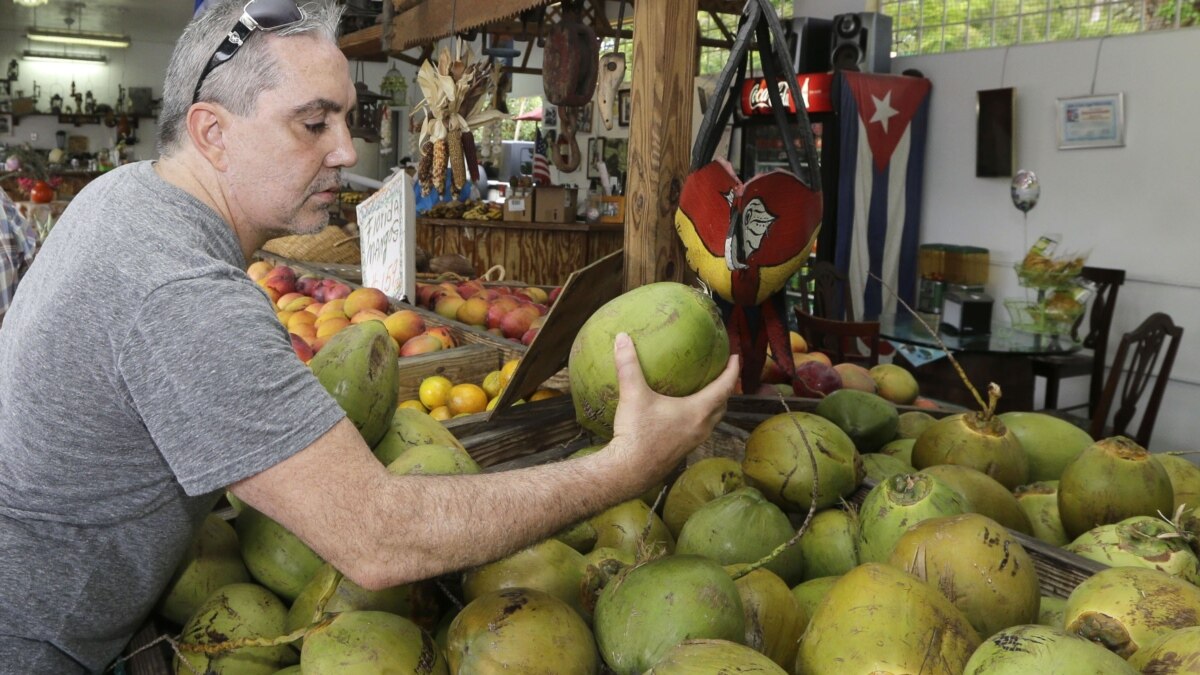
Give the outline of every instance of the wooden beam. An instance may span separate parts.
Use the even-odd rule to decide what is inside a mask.
[[[675,231],[674,218],[683,184],[689,170],[694,86],[697,0],[648,0],[634,3],[634,25],[653,28],[635,32],[633,39],[632,119],[630,131],[624,241],[626,290],[657,281],[683,281],[687,267],[682,244]]]
[[[382,24],[378,24],[341,36],[338,41],[339,47],[347,59],[356,59],[361,60],[383,55],[381,43],[383,28]]]

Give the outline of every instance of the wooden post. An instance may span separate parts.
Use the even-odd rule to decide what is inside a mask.
[[[658,281],[683,281],[687,267],[682,245],[674,229],[674,218],[683,184],[688,172],[692,139],[692,115],[694,83],[697,0],[641,0],[634,3],[634,15],[632,108],[628,161],[624,247],[625,290]]]

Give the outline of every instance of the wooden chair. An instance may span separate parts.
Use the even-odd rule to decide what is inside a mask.
[[[851,362],[869,368],[879,363],[880,343],[880,325],[878,321],[861,322],[834,320],[811,315],[798,306],[792,309],[796,317],[800,335],[808,342],[810,351],[820,351],[829,356],[833,363]],[[863,353],[859,347],[860,340],[866,344],[867,352]]]
[[[1151,435],[1184,329],[1164,313],[1154,313],[1138,327],[1122,336],[1101,396],[1093,414],[1089,418],[1072,415],[1064,409],[1047,411],[1070,420],[1088,431],[1097,440],[1115,435],[1127,435],[1143,447],[1148,448]],[[1128,430],[1142,400],[1151,377],[1156,377],[1153,389],[1145,400],[1141,420],[1135,433],[1130,434]],[[1112,424],[1107,423],[1111,412]]]
[[[1102,393],[1104,378],[1107,348],[1114,308],[1119,288],[1125,282],[1126,270],[1092,267],[1082,267],[1081,277],[1095,284],[1096,292],[1088,315],[1089,330],[1082,342],[1085,351],[1071,355],[1039,357],[1033,359],[1033,374],[1047,379],[1043,407],[1049,409],[1059,409],[1058,399],[1060,380],[1071,377],[1090,376],[1088,400],[1086,404],[1089,418],[1094,415]],[[1082,314],[1072,328],[1072,339],[1079,340],[1078,332],[1084,318]]]
[[[838,320],[855,317],[849,291],[848,278],[836,269],[833,263],[826,261],[817,261],[810,265],[807,271],[801,278],[799,307],[814,317]]]

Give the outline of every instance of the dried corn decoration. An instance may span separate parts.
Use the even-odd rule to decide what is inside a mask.
[[[476,128],[507,118],[505,114],[488,106],[492,97],[487,95],[494,84],[491,62],[479,61],[463,41],[455,39],[453,52],[443,45],[435,61],[423,62],[416,79],[424,98],[414,109],[413,115],[424,112],[419,135],[421,158],[418,167],[418,179],[425,196],[432,190],[440,193],[445,184],[446,170],[450,171],[454,192],[458,193],[478,172],[475,152],[466,152],[464,135]],[[469,147],[474,148],[473,139]]]

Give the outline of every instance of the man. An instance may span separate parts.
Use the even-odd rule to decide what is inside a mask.
[[[30,223],[20,213],[16,205],[2,188],[0,191],[0,326],[11,302],[19,281],[32,261],[37,244],[37,235]]]
[[[735,358],[715,383],[690,398],[665,398],[646,387],[628,338],[614,345],[621,389],[614,439],[605,450],[585,458],[518,471],[476,476],[394,477],[375,459],[352,424],[298,359],[262,292],[242,272],[248,259],[270,236],[317,231],[325,225],[340,169],[356,162],[346,122],[356,95],[334,37],[338,11],[329,0],[300,12],[287,0],[253,0],[244,7],[239,0],[217,4],[187,27],[167,68],[157,162],[124,166],[96,180],[72,200],[27,276],[0,336],[0,668],[8,672],[57,674],[99,670],[109,664],[149,612],[201,521],[225,488],[291,530],[351,579],[372,590],[461,569],[503,556],[607,506],[633,497],[659,479],[707,435],[721,414],[737,373]]]

